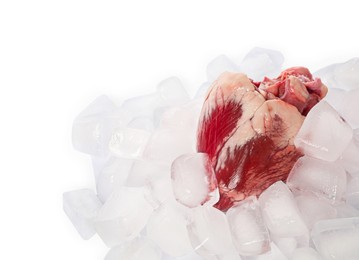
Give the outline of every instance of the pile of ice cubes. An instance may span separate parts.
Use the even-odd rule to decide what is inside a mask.
[[[279,181],[273,184],[258,197],[249,197],[224,213],[213,207],[219,197],[216,179],[206,154],[196,152],[196,139],[197,123],[206,92],[211,83],[224,71],[243,71],[255,80],[260,80],[265,76],[273,77],[279,74],[284,59],[281,53],[269,49],[255,48],[247,54],[239,66],[224,56],[214,59],[207,67],[208,80],[199,88],[195,97],[191,98],[178,78],[169,78],[160,83],[154,93],[129,99],[117,106],[108,97],[102,96],[93,101],[73,122],[73,144],[76,149],[91,156],[96,183],[96,191],[89,189],[77,190],[64,193],[63,198],[64,210],[82,237],[87,240],[97,233],[110,249],[104,260],[192,260],[207,259],[211,260],[320,259],[359,259],[359,59],[353,59],[345,63],[331,65],[316,73],[329,88],[328,96],[310,111],[295,140],[296,146],[306,154],[298,160],[291,172],[286,183]]]

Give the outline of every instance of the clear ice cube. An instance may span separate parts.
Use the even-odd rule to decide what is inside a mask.
[[[311,110],[306,117],[294,141],[297,148],[303,151],[305,155],[328,161],[334,161],[338,159],[349,144],[353,136],[353,132],[351,128],[337,112],[334,108],[329,105],[326,101],[322,101],[315,105]]]
[[[149,94],[135,97],[126,100],[122,103],[121,108],[126,111],[133,118],[145,116],[148,116],[152,117],[155,109],[162,106],[165,106],[166,104],[157,92]]]
[[[144,150],[150,138],[151,133],[147,131],[138,129],[126,127],[124,128],[116,129],[111,136],[109,143],[109,149],[112,155],[119,157],[136,158],[141,157]]]
[[[351,90],[345,93],[342,98],[342,104],[343,104],[338,111],[339,111],[340,115],[347,121],[350,126],[354,129],[359,127],[359,116],[358,112],[359,108],[359,101],[358,103],[359,97],[359,84],[357,85],[357,89]],[[359,75],[358,78],[358,83],[359,83],[359,79]],[[358,67],[358,71],[359,73],[359,69]]]
[[[353,218],[346,218],[327,220],[322,220],[316,223],[311,233],[312,239],[317,250],[321,255],[325,259],[351,259],[349,260],[359,259],[359,217]]]
[[[175,204],[164,204],[157,208],[150,218],[146,228],[148,237],[153,241],[167,254],[171,256],[176,257],[183,256],[190,253],[192,249],[187,230],[186,226],[187,222],[183,213]]]
[[[125,158],[115,158],[111,157],[107,162],[101,170],[96,182],[96,188],[98,196],[103,203],[106,201],[113,191],[119,188],[124,185],[133,163],[133,160]]]
[[[95,220],[95,227],[97,232],[107,246],[112,247],[120,244],[127,240],[131,240],[140,234],[141,231],[145,226],[149,218],[153,211],[152,207],[145,198],[143,189],[139,188],[131,188],[123,187],[114,191],[100,210]]]
[[[159,162],[154,162],[149,160],[141,159],[136,159],[133,164],[130,170],[126,181],[126,185],[130,187],[139,187],[144,186],[149,183],[163,177],[170,176],[170,167],[166,164]]]
[[[262,210],[263,217],[268,228],[270,232],[279,237],[284,237],[301,236],[307,234],[308,231],[304,222],[301,217],[299,210],[295,202],[293,195],[289,189],[281,180],[271,185],[269,188],[268,188],[260,195],[258,200]]]
[[[105,260],[157,260],[161,260],[162,253],[155,245],[151,240],[144,237],[140,237],[134,240],[112,248],[106,255]]]
[[[259,204],[255,196],[250,196],[236,205],[229,209],[226,214],[232,235],[233,242],[239,254],[244,255],[257,255],[262,254],[270,250],[270,241],[268,231],[263,220],[261,210],[260,212]]]
[[[302,247],[295,249],[292,255],[292,256],[291,260],[321,260],[321,258],[318,252],[314,249],[310,247]]]
[[[149,132],[153,132],[155,128],[154,123],[153,117],[147,116],[141,116],[133,118],[127,125],[129,128],[133,128],[143,130]]]
[[[192,209],[190,218],[189,223],[187,226],[188,231],[192,246],[196,251],[200,255],[204,257],[209,257],[217,255],[225,255],[232,252],[235,250],[232,242],[230,230],[225,214],[219,210],[215,208],[206,206],[200,206]]]
[[[193,130],[186,131],[185,129],[178,127],[180,128],[158,128],[152,135],[144,151],[143,156],[146,159],[157,161],[161,161],[168,164],[171,164],[173,160],[182,154],[188,153],[195,152],[196,137],[192,134]]]
[[[316,194],[316,195],[329,200],[333,203],[342,200],[346,187],[346,173],[340,164],[328,162],[307,156],[303,156],[297,161],[293,167],[287,179],[287,185],[295,192],[311,192]]]
[[[203,153],[193,153],[189,154],[185,154],[180,156],[173,161],[171,168],[172,185],[175,197],[177,201],[186,206],[192,208],[202,205],[206,203],[211,206],[218,202],[219,198],[219,193],[215,173],[211,165],[208,155]]]
[[[359,210],[359,177],[354,177],[356,178],[351,178],[348,183],[346,193],[346,202],[358,210]]]
[[[63,194],[63,208],[66,214],[69,218],[76,229],[83,239],[90,239],[96,232],[94,228],[94,220],[102,206],[102,204],[96,195],[92,190],[86,189],[82,189],[80,190],[71,191]]]
[[[301,195],[295,197],[296,202],[301,213],[302,217],[308,228],[308,229],[312,229],[313,225],[318,221],[324,219],[331,219],[336,217],[337,212],[335,208],[329,203],[325,200],[321,200],[313,194],[307,194]]]
[[[101,96],[96,99],[76,117],[73,123],[72,130],[72,141],[74,148],[81,152],[99,156],[106,154],[106,144],[109,138],[109,134],[106,130],[106,124],[105,120],[106,116],[112,112],[116,108],[114,103],[106,96]]]

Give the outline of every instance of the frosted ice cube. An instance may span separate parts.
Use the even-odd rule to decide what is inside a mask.
[[[284,61],[284,56],[279,52],[274,50],[255,47],[245,56],[243,60],[240,64],[240,69],[245,73],[251,78],[257,81],[261,81],[265,76],[270,77],[275,77],[279,75],[282,65]]]
[[[313,225],[318,221],[324,219],[331,219],[336,217],[336,209],[332,206],[326,201],[325,200],[321,200],[315,196],[311,194],[307,194],[305,195],[301,195],[296,197],[295,199],[302,216],[303,219],[309,229],[312,229]]]
[[[228,57],[224,55],[220,55],[211,61],[207,66],[207,78],[209,82],[211,82],[217,79],[219,75],[226,71],[233,72],[239,71],[239,70],[236,64],[231,61]]]
[[[327,199],[334,203],[340,201],[343,197],[346,187],[346,172],[339,164],[327,162],[306,156],[304,156],[297,161],[293,167],[288,177],[287,181],[287,185],[294,191],[307,191],[312,192],[319,196]]]
[[[291,260],[321,260],[321,258],[318,252],[314,249],[310,247],[302,247],[294,250]]]
[[[149,132],[153,132],[155,127],[154,125],[153,118],[154,117],[146,116],[140,116],[134,118],[128,123],[128,127],[142,130]]]
[[[151,134],[147,131],[133,128],[126,127],[126,128],[117,129],[111,136],[109,144],[109,149],[114,156],[132,158],[136,158],[141,157],[144,150],[147,144]]]
[[[106,245],[110,247],[118,245],[127,240],[135,238],[145,226],[153,210],[151,206],[145,198],[143,189],[139,188],[132,188],[122,187],[111,194],[99,212],[97,217],[95,220],[95,227],[98,234],[102,238]]]
[[[359,115],[357,111],[359,110],[359,101],[358,103],[359,97],[359,83],[356,90],[351,90],[345,93],[342,98],[343,105],[338,110],[341,115],[349,124],[352,128],[358,128],[359,126]],[[359,82],[359,75],[358,77],[358,84]],[[358,71],[359,73],[359,69],[358,67]]]
[[[313,241],[317,250],[321,255],[325,259],[359,259],[359,218],[358,217],[354,218],[346,218],[327,220],[322,220],[316,223],[311,233]]]
[[[359,178],[357,177],[355,178],[351,178],[349,182],[348,182],[346,194],[346,200],[348,204],[349,204],[358,210],[359,210]]]
[[[240,255],[257,255],[262,254],[270,250],[270,244],[269,235],[267,229],[263,220],[261,210],[260,212],[259,204],[255,196],[251,196],[229,209],[226,214],[232,235],[233,243]]]
[[[353,132],[351,128],[335,110],[325,101],[321,101],[315,106],[311,110],[306,117],[294,141],[295,145],[307,155],[320,159],[328,161],[336,161],[345,149],[348,146],[353,135]]]
[[[102,202],[105,202],[114,190],[119,188],[124,185],[133,163],[133,160],[125,158],[110,158],[104,166],[101,171],[96,182],[96,187],[98,196]]]
[[[228,223],[225,214],[217,209],[212,207],[205,206],[201,206],[193,209],[192,208],[190,221],[187,227],[192,246],[196,251],[199,255],[206,257],[217,255],[224,255],[233,252],[234,248],[232,242],[231,235]]]
[[[122,103],[121,108],[125,110],[132,118],[144,116],[148,116],[152,117],[153,115],[153,111],[157,108],[166,105],[166,104],[159,94],[157,92],[149,94],[135,97],[126,100]]]
[[[140,187],[145,185],[152,181],[156,181],[158,179],[163,177],[170,176],[170,167],[167,165],[159,162],[155,162],[147,160],[142,159],[138,159],[134,161],[134,162],[130,170],[126,181],[126,185],[130,187]]]
[[[153,242],[148,239],[144,237],[140,237],[130,242],[125,243],[119,246],[114,247],[106,254],[105,260],[161,260],[162,255],[160,250],[155,246]]]
[[[66,214],[69,218],[78,232],[82,237],[84,239],[88,239],[92,237],[96,232],[93,225],[93,221],[102,205],[102,204],[93,191],[88,189],[81,189],[83,190],[78,190],[67,192],[63,194],[63,208]]]
[[[211,165],[208,155],[203,153],[192,153],[190,154],[185,154],[180,156],[173,161],[171,168],[171,175],[174,194],[177,201],[186,206],[191,208],[196,207],[205,203],[209,205],[213,205],[219,201],[219,193],[215,173]]]
[[[265,190],[260,196],[258,200],[262,210],[263,217],[267,226],[271,233],[279,237],[284,237],[301,236],[307,234],[307,229],[301,217],[293,196],[288,187],[282,182],[278,181]]]
[[[81,152],[82,152],[94,155],[104,155],[106,152],[106,143],[109,137],[105,130],[105,117],[112,111],[116,108],[113,102],[106,96],[101,96],[96,99],[76,117],[73,123],[72,130],[72,141],[74,148]]]
[[[143,154],[143,158],[151,160],[160,161],[170,164],[177,157],[182,154],[188,153],[195,152],[196,139],[195,135],[190,134],[182,128],[172,129],[174,128],[158,128],[152,135],[147,145]],[[191,133],[193,131],[192,129],[188,131]]]
[[[186,226],[187,223],[183,214],[174,204],[166,204],[160,206],[152,215],[147,225],[147,234],[149,238],[153,241],[167,254],[171,256],[177,257],[189,254],[192,250]]]
[[[111,157],[109,156],[91,156],[91,159],[93,171],[95,179],[95,181],[97,181],[99,176],[100,175],[102,170],[108,162]]]
[[[171,77],[167,79],[166,79],[159,83],[157,87],[158,92],[160,96],[166,105],[180,105],[185,103],[189,101],[190,99],[189,95],[183,86],[182,83],[179,78],[175,77]]]

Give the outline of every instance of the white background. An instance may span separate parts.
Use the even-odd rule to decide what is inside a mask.
[[[69,190],[94,186],[89,157],[73,150],[71,143],[71,125],[75,116],[98,95],[107,94],[116,101],[136,95],[151,92],[160,80],[175,75],[181,78],[192,95],[205,78],[205,68],[208,62],[219,54],[224,54],[238,61],[255,45],[282,51],[286,59],[285,66],[304,65],[314,71],[325,65],[346,60],[359,55],[358,25],[359,18],[355,2],[341,1],[228,1],[195,0],[189,1],[83,1],[73,0],[51,1],[12,1],[0,0],[0,226],[0,259],[98,260],[103,258],[107,250],[98,237],[83,242],[62,211],[62,193]]]

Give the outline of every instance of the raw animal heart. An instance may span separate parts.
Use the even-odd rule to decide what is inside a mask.
[[[235,73],[225,72],[213,83],[206,97],[201,113],[198,130],[197,150],[208,154],[217,177],[220,193],[220,201],[215,205],[218,209],[227,210],[235,203],[251,195],[258,195],[273,183],[279,180],[285,181],[294,164],[303,154],[294,147],[293,140],[304,120],[305,116],[313,106],[321,100],[327,93],[327,87],[318,79],[314,79],[308,69],[301,67],[295,67],[283,71],[279,77],[275,79],[264,78],[263,82],[254,82],[242,73]]]

